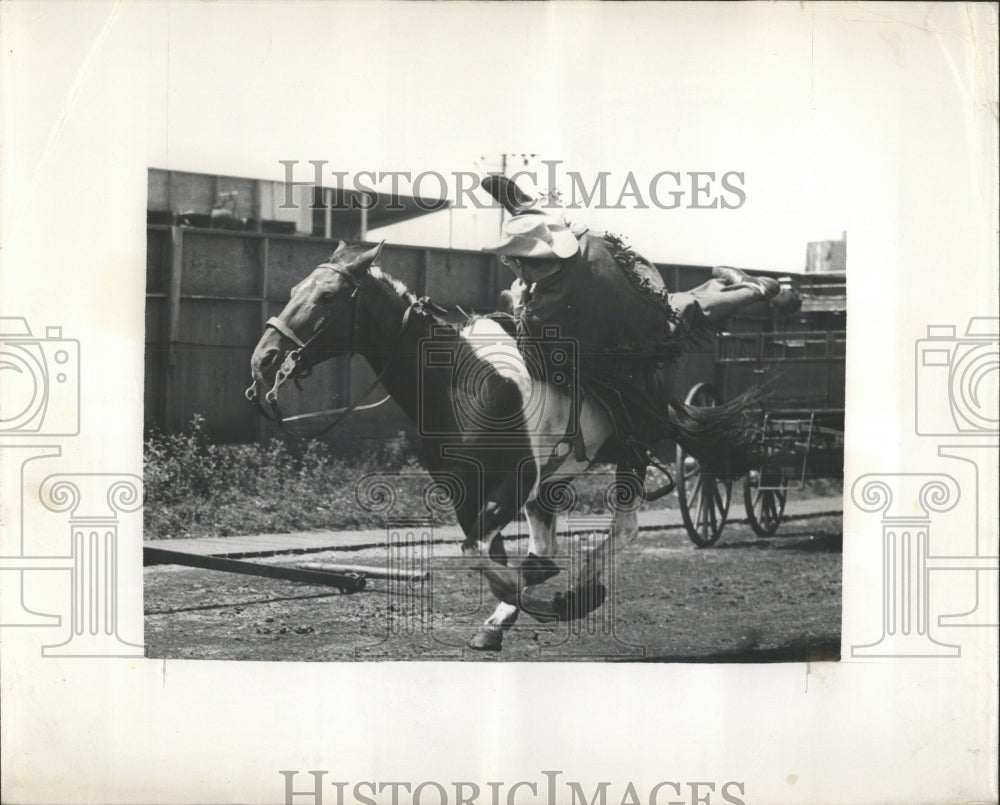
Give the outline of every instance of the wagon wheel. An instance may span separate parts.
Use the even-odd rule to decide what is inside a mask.
[[[755,533],[761,537],[766,537],[774,534],[781,522],[787,498],[787,480],[776,473],[754,470],[745,477],[743,490],[745,507],[749,524]]]
[[[690,538],[697,547],[709,547],[719,540],[726,522],[731,499],[732,482],[717,477],[701,466],[697,459],[678,445],[677,458],[677,492],[680,509],[685,527]],[[704,407],[712,407],[718,404],[718,398],[712,386],[706,383],[699,383],[692,388],[685,400],[686,404]]]

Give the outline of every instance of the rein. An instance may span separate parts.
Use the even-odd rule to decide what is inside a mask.
[[[275,376],[274,386],[265,394],[265,401],[271,409],[271,417],[258,399],[253,384],[245,390],[245,396],[265,418],[276,423],[285,433],[301,439],[314,439],[332,430],[352,412],[377,408],[389,400],[391,395],[387,394],[378,402],[361,405],[362,401],[378,386],[388,369],[414,312],[423,313],[426,308],[442,315],[447,311],[424,297],[413,299],[406,308],[389,352],[389,356],[383,368],[358,399],[345,407],[303,414],[284,418],[279,408],[277,394],[281,386],[290,379],[302,390],[299,381],[311,376],[311,367],[302,365],[307,350],[328,327],[332,320],[323,321],[311,337],[305,340],[301,339],[287,323],[277,316],[268,319],[266,326],[274,329],[294,343],[297,348],[289,352]],[[360,323],[359,315],[362,287],[357,279],[347,269],[330,264],[322,264],[318,267],[333,270],[348,280],[354,289],[351,296],[354,300],[351,350],[345,354],[351,358],[355,353],[355,347],[359,339]],[[333,421],[314,433],[307,435],[294,433],[285,427],[286,422],[315,418],[322,416],[336,416]]]

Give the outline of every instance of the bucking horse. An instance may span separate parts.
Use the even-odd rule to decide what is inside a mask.
[[[627,459],[612,410],[595,395],[574,396],[551,381],[537,379],[512,330],[501,317],[471,317],[462,325],[447,325],[432,302],[416,296],[380,266],[382,246],[346,245],[342,241],[330,257],[292,288],[290,300],[278,316],[271,318],[251,357],[252,384],[245,394],[267,418],[281,420],[278,392],[290,381],[302,380],[316,364],[336,356],[361,355],[370,365],[377,380],[417,427],[424,467],[446,488],[459,490],[451,498],[464,538],[461,551],[484,576],[499,605],[469,642],[477,650],[500,650],[505,629],[513,625],[521,609],[539,621],[579,618],[601,605],[605,594],[599,573],[612,539],[616,550],[632,541],[639,530],[633,496],[641,493],[643,470]],[[556,513],[545,501],[559,494],[557,487],[597,464],[616,466],[616,484],[628,505],[614,505],[618,495],[607,496],[615,510],[611,534],[588,551],[564,592],[545,600],[533,589],[561,571],[556,564]],[[731,455],[750,444],[732,444],[733,434],[746,433],[746,400],[737,400],[712,408],[697,408],[669,399],[664,412],[671,438],[694,456]],[[529,553],[521,559],[510,560],[500,533],[524,509],[529,529]],[[563,436],[573,429],[581,436],[572,448]],[[432,352],[445,360],[427,360]]]

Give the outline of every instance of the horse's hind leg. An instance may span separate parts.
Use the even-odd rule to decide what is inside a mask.
[[[619,550],[631,544],[638,533],[637,507],[641,501],[643,472],[630,471],[619,468],[616,477],[614,494],[610,497],[614,500],[614,515],[612,533],[592,548],[583,551],[579,569],[571,584],[569,592],[559,605],[560,617],[567,619],[582,618],[602,604],[607,592],[600,578],[605,568],[609,569],[609,576],[613,576],[615,569],[610,566]]]
[[[536,497],[524,505],[529,527],[529,550],[528,555],[521,565],[524,586],[533,586],[542,583],[558,573],[559,569],[551,559],[557,552],[556,513],[540,506]]]
[[[538,505],[536,500],[530,500],[525,506],[529,531],[529,554],[521,564],[520,582],[524,587],[540,583],[559,571],[551,561],[556,552],[556,515],[546,511]],[[470,641],[469,646],[478,650],[501,650],[504,631],[513,626],[521,611],[516,605],[501,601]]]

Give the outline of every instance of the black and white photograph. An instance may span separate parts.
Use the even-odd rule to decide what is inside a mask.
[[[12,2],[0,6],[0,155],[0,479],[0,638],[3,802],[556,805],[996,802],[1000,419],[997,6],[991,3],[387,2]]]
[[[590,659],[712,661],[836,660],[839,656],[846,328],[846,238],[802,243],[798,273],[649,261],[622,236],[569,221],[594,215],[626,225],[637,204],[660,212],[663,254],[672,242],[671,212],[700,207],[725,227],[728,213],[746,202],[745,172],[664,171],[643,183],[655,205],[648,205],[634,173],[619,192],[612,172],[567,173],[568,189],[539,189],[530,180],[563,167],[533,154],[502,155],[487,174],[456,170],[448,179],[475,185],[457,198],[426,198],[379,192],[349,174],[338,187],[298,183],[292,162],[282,183],[151,169],[149,191],[144,555],[157,569],[146,573],[147,645],[153,657],[276,660],[467,659],[484,652],[505,659]],[[493,219],[481,250],[451,248],[446,240],[472,242]],[[243,411],[225,392],[250,375]]]

